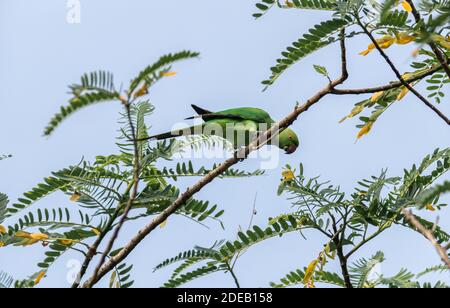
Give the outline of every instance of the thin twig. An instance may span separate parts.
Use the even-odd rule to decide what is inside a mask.
[[[399,80],[403,85],[405,87],[410,91],[417,97],[428,107],[433,111],[443,120],[450,126],[450,119],[447,117],[421,94],[416,90],[407,82],[405,80],[399,71],[389,57],[380,46],[377,41],[371,33],[367,28],[361,21],[358,17],[357,20],[358,23],[375,46],[376,48],[391,68]]]
[[[140,167],[140,157],[137,131],[135,126],[133,122],[131,111],[131,103],[127,102],[125,105],[127,116],[130,127],[133,140],[134,154],[134,166],[133,187],[129,198],[123,214],[121,218],[119,223],[115,229],[111,238],[107,245],[105,252],[102,255],[101,259],[96,268],[92,277],[92,281],[96,281],[96,279],[101,268],[106,261],[108,255],[111,251],[114,246],[115,241],[116,241],[123,226],[128,217],[130,211],[138,194],[139,185],[141,168]],[[90,288],[93,286],[88,283],[86,287]]]
[[[399,81],[382,86],[369,88],[353,89],[333,89],[333,94],[340,95],[354,95],[369,94],[386,91],[398,88],[403,86],[403,83]],[[412,78],[405,80],[409,84],[419,81],[429,76],[433,75],[433,74],[442,70],[442,66],[436,66]]]
[[[253,204],[251,217],[248,225],[247,230],[249,230],[253,224],[253,221],[255,216],[257,212],[256,210],[257,202],[257,198],[258,194],[256,191]],[[242,256],[243,252],[241,251],[239,251],[234,259],[233,263],[232,263],[231,267],[233,270],[239,258]],[[238,228],[240,229],[240,227]],[[242,230],[238,230],[240,231]]]
[[[410,210],[404,209],[402,212],[411,225],[414,227],[423,235],[430,241],[435,248],[443,262],[444,262],[450,270],[450,260],[446,249],[440,245],[440,244],[437,240],[432,232],[422,225],[412,213]]]
[[[281,121],[272,126],[269,130],[262,134],[248,146],[237,151],[233,157],[225,161],[214,169],[207,175],[198,181],[196,184],[189,188],[181,195],[167,208],[151,222],[143,228],[123,247],[121,251],[102,266],[97,275],[90,278],[84,285],[84,287],[91,287],[94,285],[109,272],[119,263],[125,259],[143,240],[147,236],[188,201],[191,197],[217,178],[231,167],[248,158],[249,154],[261,147],[263,143],[275,136],[283,129],[287,128],[295,122],[301,114],[307,111],[314,105],[326,96],[332,93],[332,89],[346,81],[348,78],[346,53],[345,36],[345,28],[341,32],[341,47],[342,75],[337,79],[332,82],[309,99],[303,105],[295,107],[294,111],[287,116]]]
[[[89,266],[93,259],[98,253],[98,249],[100,245],[108,233],[118,215],[117,209],[113,216],[109,218],[108,222],[105,226],[104,229],[97,238],[93,245],[89,247],[82,265],[78,275],[75,281],[72,285],[72,288],[78,288],[80,285],[82,279],[86,273]]]
[[[228,262],[226,264],[229,271],[231,275],[232,276],[237,288],[239,289],[241,288],[240,285],[239,281],[236,275],[235,274],[233,269]]]

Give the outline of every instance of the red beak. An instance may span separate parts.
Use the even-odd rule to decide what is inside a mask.
[[[298,147],[294,144],[293,144],[289,146],[285,153],[288,154],[293,154],[295,151],[296,153],[296,151]]]

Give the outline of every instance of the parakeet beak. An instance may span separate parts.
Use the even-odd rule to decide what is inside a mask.
[[[296,153],[296,151],[298,147],[294,144],[291,145],[287,148],[285,153],[288,154],[293,154],[295,151]]]

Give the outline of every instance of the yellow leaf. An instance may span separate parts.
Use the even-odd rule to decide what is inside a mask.
[[[345,120],[350,119],[361,113],[364,110],[365,106],[363,105],[358,105],[354,107],[349,115],[343,118],[339,123],[343,123]]]
[[[46,272],[40,272],[37,277],[36,276],[34,283],[35,281],[35,285],[39,284],[43,277],[44,278],[46,274]]]
[[[409,89],[405,87],[400,88],[402,89],[402,90],[398,96],[397,99],[399,101],[403,99],[409,92]]]
[[[385,36],[382,39],[378,40],[377,41],[379,45],[382,49],[386,49],[393,45],[396,41],[397,40],[393,37],[389,35]]]
[[[412,6],[406,1],[403,1],[402,4],[403,8],[408,12],[411,13],[413,10]]]
[[[0,248],[3,247],[5,247],[5,243],[0,241]]]
[[[144,83],[143,85],[134,95],[135,98],[141,97],[146,95],[150,92],[148,92],[148,87],[147,83]]]
[[[364,136],[370,133],[371,130],[373,126],[373,122],[368,122],[360,131],[358,134],[357,139],[361,139]]]
[[[167,77],[172,77],[177,75],[177,72],[167,72],[162,74],[164,75],[162,76]]]
[[[81,194],[77,192],[73,192],[75,193],[70,197],[70,201],[72,202],[76,202],[79,201],[80,197],[81,199]]]
[[[388,48],[394,44],[396,40],[395,37],[394,37],[390,35],[386,35],[379,39],[376,39],[377,44],[383,49],[387,49]],[[368,47],[368,49],[360,53],[360,55],[365,56],[366,56],[376,48],[375,44],[373,43],[371,43]]]
[[[63,239],[59,240],[59,243],[65,246],[69,246],[73,245],[74,241],[69,239]]]
[[[286,6],[290,8],[294,7],[294,4],[288,0],[286,0],[285,3]]]
[[[91,230],[95,235],[100,236],[101,234],[101,233],[98,229],[94,228]]]
[[[311,280],[312,276],[313,276],[319,262],[318,260],[313,260],[307,268],[305,272],[305,274],[303,282],[306,286]]]
[[[414,74],[412,73],[406,73],[402,75],[402,77],[404,80],[408,80],[412,78],[413,76],[414,78]]]
[[[331,247],[330,243],[328,243],[325,249],[325,254],[332,260],[334,260],[335,259],[337,254],[337,250],[336,249],[332,251],[331,252]]]
[[[165,221],[160,224],[160,228],[162,229],[166,227],[168,222],[166,219]]]
[[[420,52],[420,48],[418,48],[414,50],[412,54],[412,57],[417,58],[419,56]]]
[[[433,212],[436,211],[436,210],[432,204],[430,204],[426,206],[426,209]]]
[[[408,44],[412,42],[416,39],[416,37],[405,32],[401,32],[396,34],[396,43],[400,45],[404,45]]]
[[[293,180],[294,178],[295,180],[295,175],[293,171],[291,170],[286,170],[282,172],[283,180],[284,182],[288,182]]]
[[[7,230],[4,226],[0,225],[0,234],[6,234],[7,232]]]
[[[367,56],[373,49],[368,49],[366,50],[365,50],[359,53],[359,55],[363,56]]]
[[[36,233],[34,234],[30,234],[29,237],[30,239],[40,241],[47,240],[49,238],[48,235],[40,233]]]
[[[379,99],[384,93],[385,92],[382,91],[374,93],[372,97],[371,98],[371,102],[373,103],[379,100]]]
[[[448,49],[450,49],[450,40],[448,36],[446,37],[445,37],[441,35],[434,34],[433,36],[433,40],[437,43],[442,47]]]
[[[26,238],[30,239],[31,237],[29,233],[23,231],[19,231],[17,232],[16,232],[15,236],[21,238]]]

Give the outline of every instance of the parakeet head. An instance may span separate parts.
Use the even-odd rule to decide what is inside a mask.
[[[278,145],[280,149],[284,150],[287,154],[292,154],[296,151],[299,146],[299,140],[297,135],[292,129],[288,128],[284,129],[279,135],[279,141]]]

